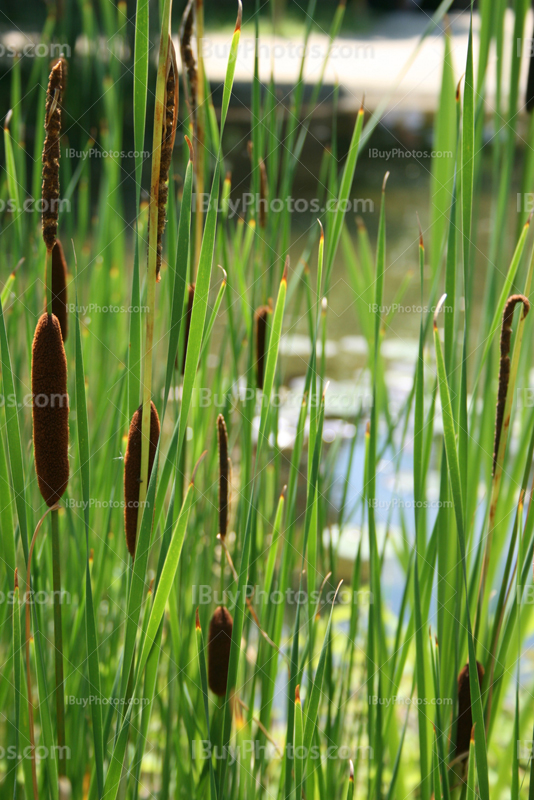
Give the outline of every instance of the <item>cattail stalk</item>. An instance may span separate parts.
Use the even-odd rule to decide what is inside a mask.
[[[52,312],[57,318],[60,324],[63,342],[66,341],[68,330],[67,305],[67,265],[60,239],[57,239],[52,251],[52,260],[51,282],[52,296],[51,300],[52,304]]]
[[[165,17],[162,21],[156,91],[153,136],[154,148],[152,158],[150,203],[149,210],[149,256],[148,260],[146,334],[143,370],[142,397],[143,412],[142,417],[141,460],[139,502],[141,508],[145,500],[148,487],[149,453],[151,413],[153,346],[155,307],[155,292],[157,277],[157,250],[161,147],[155,144],[162,141],[165,107],[165,96],[167,81],[167,70],[170,33],[170,3],[165,3]],[[139,526],[142,515],[138,515],[137,525]]]

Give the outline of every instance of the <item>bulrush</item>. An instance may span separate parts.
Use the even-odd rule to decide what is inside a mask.
[[[190,330],[192,311],[194,299],[195,288],[195,284],[191,284],[188,289],[188,303],[184,322],[185,326],[184,331],[184,343],[183,350],[182,371],[182,375],[184,374],[188,343]]]
[[[529,68],[525,103],[527,112],[531,113],[534,109],[534,55],[532,51],[532,40],[526,39],[530,46]]]
[[[60,324],[63,342],[66,341],[68,330],[67,307],[67,267],[63,249],[60,240],[57,239],[52,251],[52,314],[57,317]]]
[[[182,70],[185,96],[194,131],[196,129],[196,119],[198,84],[198,75],[197,64],[192,45],[194,17],[194,0],[189,0],[183,15],[180,30],[180,48],[182,64]]]
[[[140,484],[141,464],[142,418],[142,406],[141,404],[134,414],[130,425],[126,453],[124,463],[125,532],[127,547],[133,559],[135,555],[138,517],[138,508]],[[160,433],[160,423],[158,414],[154,404],[151,400],[150,440],[148,474],[148,480],[150,478]]]
[[[230,652],[233,622],[232,616],[225,606],[219,606],[215,610],[210,622],[208,638],[208,681],[211,691],[221,698],[226,694]]]
[[[158,191],[158,220],[156,274],[156,280],[159,282],[162,259],[162,239],[166,221],[166,209],[168,197],[168,181],[175,139],[178,111],[179,87],[175,49],[171,39],[169,37],[169,53],[167,63],[167,79],[165,93],[165,116],[162,129],[162,139],[160,169]]]
[[[255,313],[256,327],[256,357],[257,379],[257,385],[258,389],[263,390],[264,382],[264,376],[265,354],[267,334],[268,318],[271,312],[270,306],[265,305],[258,308]]]
[[[459,673],[458,680],[458,713],[456,737],[456,751],[455,755],[459,756],[469,751],[469,748],[473,723],[472,717],[471,696],[469,678],[469,664],[466,664]],[[479,685],[482,686],[482,682],[484,675],[484,669],[478,661],[476,661]]]
[[[228,438],[226,426],[223,415],[219,414],[217,421],[219,460],[219,533],[223,540],[227,533],[229,510],[229,484],[230,462],[228,454]]]
[[[42,496],[49,508],[58,502],[67,487],[69,476],[68,448],[69,444],[69,428],[68,424],[69,404],[67,389],[67,364],[60,325],[56,315],[44,313],[39,319],[33,339],[32,354],[33,436],[35,465],[39,488]]]
[[[50,73],[46,99],[45,124],[46,135],[42,155],[42,225],[43,239],[48,252],[52,250],[56,240],[59,209],[59,168],[61,121],[61,109],[63,86],[63,59],[59,59],[55,64]]]
[[[259,158],[260,182],[260,197],[258,221],[260,229],[265,229],[267,224],[268,193],[268,185],[266,168],[263,159]]]
[[[500,361],[498,395],[496,413],[493,465],[493,474],[495,474],[499,447],[503,423],[510,376],[510,352],[511,346],[512,324],[515,307],[518,303],[523,303],[523,319],[529,313],[530,304],[527,298],[520,294],[509,296],[504,309],[501,332],[500,349]]]

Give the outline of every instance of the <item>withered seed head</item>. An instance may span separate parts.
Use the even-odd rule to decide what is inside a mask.
[[[265,354],[267,333],[268,319],[271,310],[270,306],[265,305],[258,308],[255,313],[256,327],[256,357],[257,379],[257,387],[262,391],[264,384],[264,374]]]
[[[135,555],[138,515],[138,507],[140,487],[141,465],[142,419],[143,408],[141,404],[133,415],[129,430],[127,447],[124,463],[125,532],[127,547],[133,559]],[[151,400],[150,446],[149,451],[148,480],[150,480],[152,470],[160,432],[160,423],[158,414],[154,404]]]
[[[223,415],[219,414],[217,421],[219,456],[219,533],[223,539],[226,537],[227,531],[229,511],[229,483],[230,461],[228,454],[228,438],[226,426]]]
[[[32,350],[33,437],[35,465],[39,488],[42,496],[49,508],[58,502],[67,487],[69,476],[68,448],[69,444],[69,402],[67,390],[67,364],[60,325],[56,316],[44,313],[39,319],[34,336]]]
[[[198,87],[198,78],[197,63],[192,46],[194,17],[194,4],[195,0],[189,0],[184,12],[180,29],[180,46],[185,97],[194,130],[196,130],[196,119]]]
[[[57,239],[52,251],[52,313],[58,318],[64,343],[66,341],[68,330],[67,305],[67,267],[63,249],[60,240]]]
[[[52,250],[56,240],[59,209],[59,168],[61,121],[61,108],[63,88],[63,59],[59,59],[51,70],[48,83],[44,126],[46,131],[46,135],[42,155],[42,203],[43,207],[42,218],[42,225],[43,239],[48,251]]]
[[[165,115],[162,128],[162,136],[160,170],[158,189],[158,220],[157,243],[156,279],[159,282],[162,259],[162,239],[166,221],[166,209],[168,197],[168,181],[175,139],[178,113],[179,85],[175,49],[171,38],[169,36],[169,51],[167,61],[167,78],[165,94]]]
[[[219,606],[215,610],[210,622],[208,637],[208,681],[210,690],[221,698],[226,694],[233,621],[231,614],[224,606]]]
[[[191,322],[192,311],[194,299],[195,288],[195,284],[191,284],[188,289],[188,303],[184,322],[185,326],[184,333],[184,342],[182,366],[182,376],[185,371],[185,366],[188,344]]]
[[[517,294],[509,297],[504,308],[501,332],[499,382],[496,416],[493,463],[493,474],[495,474],[505,409],[510,375],[510,355],[513,317],[517,303],[523,303],[523,319],[529,313],[530,307],[529,301],[524,295]]]
[[[471,696],[469,678],[469,664],[466,664],[459,673],[458,680],[458,714],[456,736],[456,756],[469,751],[469,747],[473,722],[472,717]],[[484,669],[478,661],[476,662],[479,685],[482,686],[482,682],[484,675]]]

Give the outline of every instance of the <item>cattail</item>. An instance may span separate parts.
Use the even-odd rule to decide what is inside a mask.
[[[469,679],[469,664],[466,664],[459,673],[458,680],[458,713],[456,737],[456,757],[468,751],[473,723],[472,718],[471,695]],[[478,661],[476,662],[479,685],[481,688],[484,675],[484,669]]]
[[[526,97],[526,109],[530,114],[534,109],[534,56],[531,51],[529,62],[529,68],[527,84]]]
[[[195,289],[195,284],[191,284],[188,289],[188,303],[184,322],[185,326],[184,331],[184,341],[182,367],[182,375],[184,374],[187,351],[190,329]]]
[[[162,139],[160,169],[158,189],[158,220],[156,274],[156,280],[159,282],[162,259],[162,239],[166,221],[166,209],[168,197],[168,181],[175,139],[178,111],[179,88],[175,49],[171,39],[169,36],[169,53],[167,61],[167,78],[165,94],[165,115],[162,130]]]
[[[138,507],[141,475],[142,423],[143,406],[141,404],[133,415],[129,430],[127,447],[124,462],[125,531],[126,543],[132,559],[135,555],[138,515]],[[151,400],[150,446],[149,450],[148,481],[151,474],[160,433],[160,423],[158,414],[154,404]]]
[[[60,325],[56,315],[44,313],[39,319],[33,339],[32,356],[33,435],[35,466],[40,492],[49,508],[58,502],[67,487],[69,476],[68,448],[69,444],[69,401],[67,391],[67,364]]]
[[[223,415],[219,414],[217,421],[219,456],[219,532],[222,539],[226,538],[229,513],[229,485],[230,459],[228,455],[228,438],[226,426]]]
[[[194,130],[196,127],[197,96],[198,94],[198,78],[197,63],[192,46],[194,15],[194,4],[195,0],[189,0],[183,15],[180,30],[180,44],[184,89],[186,101]]]
[[[493,463],[493,474],[495,474],[501,435],[510,375],[510,354],[513,316],[515,307],[518,303],[523,303],[523,319],[529,313],[530,303],[525,296],[518,294],[509,297],[506,303],[503,315],[500,345],[500,362],[498,395],[496,413],[495,433]]]
[[[63,59],[59,59],[55,64],[50,73],[46,100],[45,123],[46,136],[42,154],[42,202],[43,206],[42,219],[42,225],[43,239],[48,251],[52,250],[56,240],[59,209],[59,169],[62,95],[63,87]]]
[[[268,189],[267,174],[264,161],[260,157],[259,161],[260,177],[260,197],[258,221],[260,229],[265,229],[267,222]]]
[[[232,633],[233,620],[231,615],[225,606],[219,606],[215,610],[210,622],[208,637],[208,681],[211,692],[222,698],[226,693]]]
[[[57,239],[52,251],[52,312],[57,318],[60,324],[63,342],[66,341],[68,330],[67,307],[67,267],[63,249],[60,240]]]
[[[265,354],[268,322],[268,318],[271,312],[270,306],[265,305],[258,308],[255,313],[256,327],[256,357],[257,379],[257,385],[258,389],[263,390],[264,382],[264,372]]]

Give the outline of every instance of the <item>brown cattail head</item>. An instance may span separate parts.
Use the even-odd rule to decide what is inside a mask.
[[[229,486],[230,460],[228,454],[228,438],[226,426],[223,415],[219,414],[217,421],[219,456],[219,532],[223,540],[226,537],[228,524],[229,510]]]
[[[138,507],[141,476],[142,415],[143,408],[141,404],[134,414],[130,425],[124,465],[125,531],[126,541],[128,549],[132,557],[135,557],[138,515]],[[150,446],[149,451],[148,480],[151,474],[160,433],[160,423],[158,414],[154,404],[151,400]]]
[[[493,465],[493,474],[495,474],[506,403],[510,373],[510,354],[513,316],[517,303],[523,303],[523,319],[529,313],[530,305],[529,300],[520,293],[509,297],[504,308],[501,332],[500,349],[500,362],[498,395],[496,413]]]
[[[69,400],[67,390],[67,364],[60,325],[56,316],[45,313],[39,319],[33,339],[32,354],[33,436],[35,465],[39,488],[42,496],[49,508],[58,502],[67,487],[69,476],[68,448],[69,444]]]
[[[184,91],[193,129],[196,130],[196,119],[198,86],[198,78],[197,63],[192,46],[194,17],[194,8],[195,0],[189,0],[183,15],[180,30],[180,48],[181,54]]]
[[[48,251],[52,250],[56,240],[59,209],[59,169],[62,95],[63,89],[63,59],[59,59],[55,64],[50,73],[46,100],[45,123],[46,136],[42,154],[42,204],[43,208],[42,217],[42,225],[43,239]]]
[[[184,333],[183,359],[182,362],[182,375],[185,373],[185,366],[188,344],[191,322],[192,312],[195,290],[195,284],[190,284],[188,290],[188,300],[184,323],[185,324]]]
[[[466,664],[459,673],[458,680],[458,713],[456,737],[456,757],[469,751],[469,747],[473,723],[472,719],[471,696],[469,678],[469,664]],[[481,688],[484,675],[484,669],[478,661],[476,662],[479,685]]]
[[[68,330],[67,307],[67,267],[63,249],[60,240],[57,239],[52,251],[52,312],[58,319],[60,324],[63,341],[66,341]]]
[[[162,259],[162,239],[166,221],[166,209],[168,197],[168,181],[175,139],[178,111],[179,87],[175,49],[171,38],[169,36],[169,49],[167,61],[167,76],[165,94],[165,115],[162,128],[162,137],[160,171],[158,187],[158,220],[156,274],[156,280],[159,282]]]
[[[271,312],[270,306],[265,305],[258,308],[255,313],[256,329],[256,357],[257,379],[257,385],[258,389],[263,390],[264,382],[264,376],[265,354],[268,323],[268,319]]]
[[[219,606],[215,610],[210,622],[208,637],[208,681],[211,692],[222,698],[226,694],[233,621],[232,616],[224,606]]]

